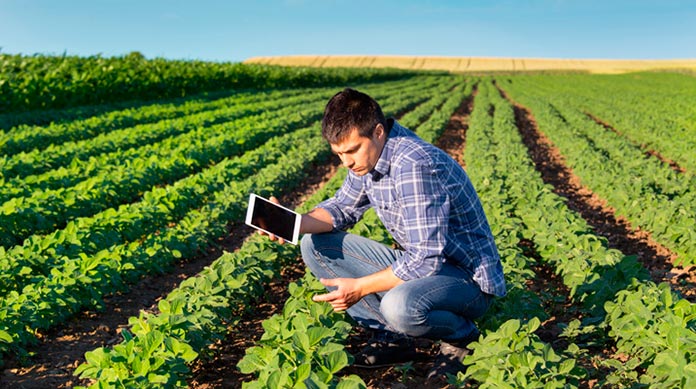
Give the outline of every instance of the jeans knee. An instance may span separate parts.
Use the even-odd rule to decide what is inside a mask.
[[[312,258],[315,256],[314,251],[315,253],[314,246],[314,242],[312,238],[312,234],[305,234],[300,241],[300,245],[301,255],[305,263],[307,263],[307,258],[311,256]]]
[[[400,333],[416,337],[421,336],[423,331],[421,328],[424,320],[420,315],[414,313],[407,296],[399,292],[399,288],[395,288],[383,296],[380,305],[380,311],[390,327]]]
[[[322,238],[321,234],[305,234],[301,240],[300,245],[301,255],[304,263],[309,267],[314,270],[316,265],[321,262],[323,262],[317,246],[318,241]]]

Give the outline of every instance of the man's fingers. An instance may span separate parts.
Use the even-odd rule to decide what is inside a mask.
[[[279,201],[275,196],[271,196],[270,195],[269,200],[272,202],[276,204],[279,204],[280,205]]]
[[[347,310],[349,306],[345,301],[341,300],[334,300],[328,302],[336,312]]]
[[[326,279],[321,277],[319,281],[325,286],[338,286],[338,282],[336,280],[338,279],[332,278]]]
[[[336,291],[331,291],[333,292],[313,296],[312,300],[316,302],[327,301],[332,301],[338,298],[341,295]]]

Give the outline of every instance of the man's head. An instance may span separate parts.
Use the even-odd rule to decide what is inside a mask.
[[[375,167],[387,138],[386,121],[379,105],[376,101],[367,95],[350,88],[346,88],[332,97],[326,106],[322,123],[322,135],[330,144],[333,152],[338,155],[344,165],[358,175],[365,175]]]
[[[322,122],[322,136],[331,144],[338,143],[348,136],[352,129],[357,129],[360,136],[371,138],[375,128],[379,123],[386,129],[386,121],[380,106],[376,101],[366,94],[350,88],[346,88],[332,97],[326,105]]]

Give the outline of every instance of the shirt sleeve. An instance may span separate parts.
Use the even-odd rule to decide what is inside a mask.
[[[353,226],[362,216],[369,207],[370,203],[361,181],[354,173],[349,172],[341,187],[334,196],[320,203],[316,208],[322,208],[329,212],[332,217],[333,223],[333,227],[340,230],[345,230]]]
[[[425,277],[437,273],[441,269],[444,258],[443,254],[446,243],[450,205],[449,199],[438,175],[438,170],[431,164],[413,163],[404,165],[398,173],[397,191],[400,195],[400,200],[403,213],[403,223],[406,241],[404,247],[406,254],[392,264],[392,269],[395,275],[405,281]]]

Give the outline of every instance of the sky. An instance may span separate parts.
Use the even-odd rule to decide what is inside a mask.
[[[137,50],[148,58],[160,57],[175,59],[237,62],[256,56],[295,55],[393,55],[606,59],[696,59],[696,1],[670,0],[614,0],[444,1],[380,0],[271,0],[254,1],[174,0],[0,0],[0,53],[19,54],[52,54],[118,56]]]

